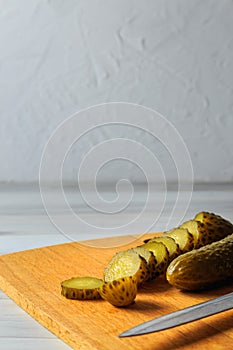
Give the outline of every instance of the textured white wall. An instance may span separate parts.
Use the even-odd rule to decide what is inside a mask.
[[[98,0],[33,0],[0,0],[0,158],[1,164],[0,181],[37,181],[39,165],[43,148],[53,130],[71,114],[78,110],[95,104],[112,101],[121,101],[137,103],[157,110],[172,122],[184,139],[192,158],[195,181],[233,181],[233,164],[232,160],[233,136],[233,2],[229,0],[188,0],[146,0]],[[74,151],[74,156],[64,173],[64,179],[72,180],[75,175],[74,170],[79,162],[78,153]],[[96,140],[117,136],[111,128],[87,141],[91,144],[95,144]],[[123,172],[125,177],[133,170],[122,163],[115,167],[114,174]],[[147,136],[141,135],[141,142],[150,143]],[[166,164],[166,154],[161,153],[161,163]],[[106,171],[104,176],[108,177],[110,173]],[[130,137],[130,132],[122,135]],[[82,152],[86,153],[83,145]]]

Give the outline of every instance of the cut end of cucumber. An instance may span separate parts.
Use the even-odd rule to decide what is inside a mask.
[[[169,236],[172,237],[179,246],[182,252],[183,253],[192,250],[194,247],[194,238],[193,236],[187,229],[183,228],[176,228],[169,231],[165,232],[165,236]]]
[[[157,261],[153,253],[144,247],[142,246],[138,246],[134,248],[129,249],[134,251],[138,254],[143,258],[146,260],[147,266],[147,272],[145,277],[145,281],[149,281],[149,280],[153,279],[153,275],[156,270]]]
[[[187,229],[193,236],[194,240],[194,248],[198,248],[199,246],[199,230],[200,222],[196,220],[188,220],[190,221],[186,221],[179,226],[179,228]]]
[[[164,274],[166,270],[167,266],[169,262],[169,253],[167,247],[161,242],[150,241],[142,245],[145,248],[152,252],[157,262],[154,269],[151,272],[151,280],[152,280],[159,276]]]
[[[179,245],[175,242],[174,238],[167,236],[162,236],[158,237],[152,238],[150,242],[158,242],[163,243],[166,247],[168,251],[169,255],[169,260],[171,260],[178,256],[180,252]]]
[[[109,262],[104,271],[104,282],[110,282],[125,277],[135,276],[139,285],[144,281],[147,276],[147,264],[146,260],[135,251],[131,250],[117,252]]]

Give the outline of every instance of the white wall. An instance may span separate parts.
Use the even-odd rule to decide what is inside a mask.
[[[161,113],[172,123],[183,138],[190,152],[196,181],[233,181],[233,164],[232,160],[233,140],[233,2],[229,0],[188,0],[148,0],[144,1],[136,0],[49,0],[45,1],[39,0],[0,0],[0,160],[1,164],[0,181],[37,181],[41,156],[44,145],[55,128],[70,115],[81,109],[95,104],[112,101],[122,101],[136,103],[155,109]],[[72,160],[64,171],[64,180],[73,180],[80,160],[79,155],[84,154],[90,145],[95,145],[97,141],[118,136],[110,127],[90,137],[80,146],[80,152],[74,152]],[[122,163],[116,164],[108,171],[103,172],[104,178],[132,175],[132,168]],[[159,158],[169,178],[173,180],[173,170],[166,169],[167,153],[156,151],[152,144],[152,149]],[[146,145],[151,144],[148,135],[140,134],[140,141]],[[57,153],[63,146],[63,140],[69,138],[69,134],[65,134],[61,138]],[[132,131],[125,130],[120,135],[130,138]],[[140,180],[140,173],[133,171],[135,178]]]

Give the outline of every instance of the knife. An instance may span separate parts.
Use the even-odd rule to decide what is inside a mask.
[[[119,337],[126,337],[146,334],[163,330],[178,326],[189,322],[201,319],[205,317],[213,315],[233,308],[233,292],[221,296],[183,309],[151,320],[143,323],[124,332],[119,335]]]

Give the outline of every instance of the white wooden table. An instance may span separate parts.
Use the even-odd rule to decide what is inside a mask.
[[[70,241],[69,237],[61,233],[51,222],[43,206],[38,186],[15,186],[9,185],[0,185],[0,255],[12,252],[62,243]],[[0,290],[0,349],[9,350],[25,350],[29,349],[58,350],[71,349],[66,344],[62,342],[33,319],[4,294]],[[223,185],[201,185],[195,186],[190,204],[185,215],[184,219],[190,219],[199,211],[204,210],[218,213],[233,222],[233,184],[225,184]],[[154,226],[152,231],[163,231],[167,221],[173,207],[176,196],[176,188],[172,185],[166,196],[166,205],[160,219]],[[71,186],[67,191],[69,199],[78,210],[87,215],[88,220],[93,220],[101,225],[101,215],[97,212],[90,212],[89,208],[82,204],[81,198]],[[131,233],[137,233],[144,232],[146,222],[159,211],[161,196],[159,188],[155,189],[154,204],[144,216],[140,223],[132,227]],[[77,227],[77,240],[90,239],[109,236],[108,230],[104,229],[101,234],[99,229],[96,235],[94,227],[88,227],[79,232],[79,227]],[[56,201],[56,189],[51,189],[52,196],[54,196],[54,209],[59,217],[64,218],[64,222],[69,223],[69,217]],[[136,199],[130,207],[131,213],[141,207],[145,194],[143,188],[138,188]],[[182,210],[188,195],[184,190],[181,194],[178,204],[177,216],[183,215],[178,210]],[[115,194],[113,187],[104,191],[104,196],[112,199]],[[106,219],[105,226],[112,225],[114,217],[110,214]],[[127,234],[122,227],[117,230],[117,234]],[[179,218],[175,216],[170,223],[171,228]],[[129,219],[131,214],[128,210]],[[114,223],[118,223],[116,218]]]

